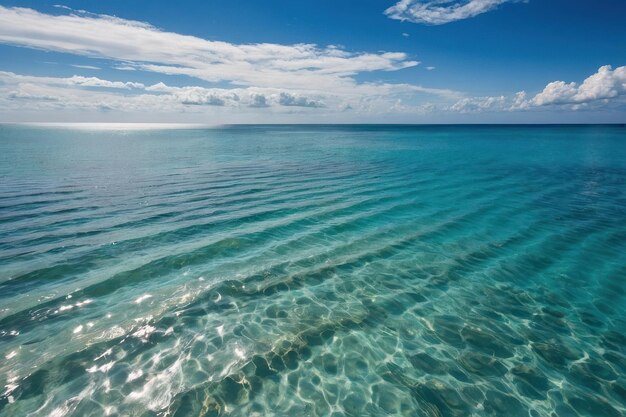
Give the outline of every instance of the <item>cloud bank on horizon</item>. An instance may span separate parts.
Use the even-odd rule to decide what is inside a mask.
[[[161,30],[148,23],[64,8],[61,15],[46,14],[32,9],[0,6],[0,43],[13,46],[67,54],[97,61],[97,65],[70,65],[77,70],[100,71],[103,61],[122,74],[134,71],[158,77],[183,76],[189,85],[173,85],[163,81],[149,83],[125,80],[112,80],[75,74],[69,78],[22,74],[0,69],[0,110],[7,114],[37,113],[60,116],[73,109],[96,113],[131,113],[159,119],[158,114],[229,116],[229,121],[246,121],[258,115],[279,117],[264,120],[287,120],[294,115],[334,121],[371,121],[372,117],[470,113],[485,112],[531,112],[550,107],[574,112],[581,109],[613,108],[625,105],[626,89],[626,66],[614,68],[607,64],[581,82],[552,81],[532,95],[522,91],[513,95],[475,96],[453,89],[428,87],[414,83],[384,81],[384,74],[415,68],[420,63],[402,51],[353,52],[334,45],[260,43],[242,44],[213,40]],[[386,12],[411,13],[413,20],[431,24],[440,24],[485,12],[505,2],[501,0],[474,0],[462,2],[402,0]],[[362,74],[379,77],[379,81],[363,81]]]

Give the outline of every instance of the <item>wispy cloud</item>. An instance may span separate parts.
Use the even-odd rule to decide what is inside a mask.
[[[0,42],[8,44],[113,60],[126,67],[167,74],[185,75],[211,82],[228,82],[234,85],[282,88],[294,88],[307,89],[313,87],[329,90],[350,89],[355,83],[353,76],[362,72],[394,71],[415,66],[419,63],[401,52],[354,53],[333,46],[321,47],[311,44],[282,45],[269,43],[239,44],[209,40],[160,30],[146,23],[102,15],[96,15],[80,12],[58,16],[41,13],[31,9],[0,7]]]
[[[520,1],[518,0],[401,0],[385,11],[386,15],[393,19],[431,25],[439,25],[470,18],[497,8],[500,5],[509,2]]]
[[[99,70],[102,68],[95,66],[87,65],[71,64],[69,65],[75,68],[84,69],[95,70]]]
[[[42,77],[3,73],[6,86],[13,86],[11,91],[22,91],[32,95],[58,97],[55,106],[93,108],[93,103],[100,103],[98,108],[126,110],[142,108],[152,112],[181,110],[187,112],[220,107],[279,112],[329,112],[350,108],[354,112],[388,111],[402,97],[431,96],[436,101],[458,100],[463,94],[448,89],[430,88],[414,84],[357,81],[356,76],[366,72],[395,71],[419,65],[402,52],[349,52],[341,47],[332,45],[321,47],[311,44],[282,45],[269,43],[239,44],[209,40],[161,30],[147,23],[59,8],[65,14],[53,15],[23,8],[0,7],[0,43],[49,51],[63,52],[85,57],[111,60],[114,70],[137,70],[165,75],[181,75],[190,77],[190,84],[201,82],[220,83],[220,88],[191,85],[183,87],[173,87],[161,82],[149,87],[137,82],[104,80],[94,77],[77,76],[66,78]],[[15,99],[3,102],[5,108],[15,106]],[[92,69],[89,65],[76,65],[82,69]],[[6,97],[9,87],[2,89]],[[91,89],[88,96],[83,89]]]
[[[456,102],[456,103],[449,107],[449,110],[461,113],[469,113],[491,111],[501,111],[508,108],[507,98],[503,96],[495,96],[491,97],[478,97],[464,98]]]
[[[144,84],[135,82],[107,81],[96,77],[87,77],[76,75],[69,77],[46,77],[21,75],[10,72],[0,71],[0,80],[6,83],[17,83],[42,84],[62,86],[100,87],[102,88],[125,89],[140,89],[144,88]]]
[[[42,95],[32,94],[25,91],[21,91],[11,91],[7,94],[7,98],[11,100],[23,100],[44,101],[58,101],[58,98],[54,96]]]

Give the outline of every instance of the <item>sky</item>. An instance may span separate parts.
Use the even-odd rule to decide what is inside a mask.
[[[237,123],[626,123],[626,1],[622,0],[271,0],[191,0],[183,2],[152,0],[0,1],[0,122],[144,122],[224,124]]]

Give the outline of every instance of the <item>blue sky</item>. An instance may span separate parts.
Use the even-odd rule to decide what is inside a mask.
[[[622,0],[528,0],[441,0],[283,1],[169,1],[0,1],[0,121],[95,122],[296,123],[492,123],[626,122],[626,3]]]

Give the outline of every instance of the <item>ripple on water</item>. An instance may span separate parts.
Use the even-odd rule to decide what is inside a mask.
[[[0,417],[51,415],[66,416],[383,416],[626,416],[626,303],[622,283],[626,261],[625,154],[623,129],[558,127],[386,128],[235,127],[226,129],[85,134],[72,131],[4,130],[0,146],[1,181],[0,190],[0,358]]]

